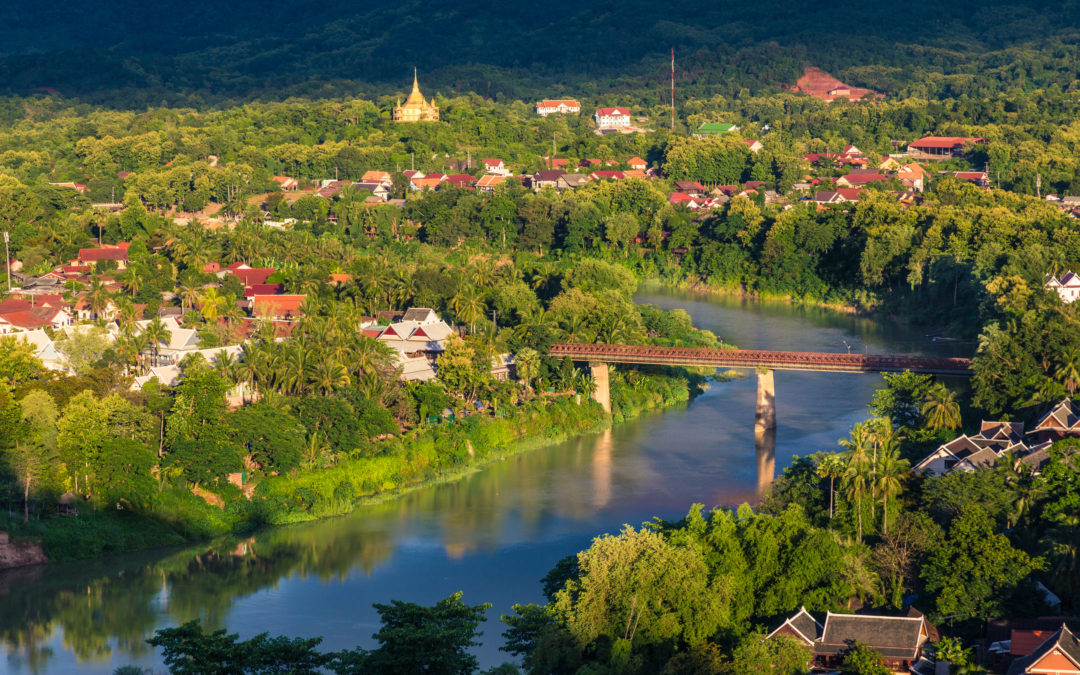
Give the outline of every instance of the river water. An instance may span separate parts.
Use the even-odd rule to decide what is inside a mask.
[[[294,636],[323,636],[326,650],[372,645],[379,619],[371,605],[396,599],[430,604],[460,589],[467,603],[492,602],[478,654],[485,668],[509,659],[502,653],[499,617],[515,603],[543,602],[539,581],[559,559],[587,547],[594,536],[659,517],[680,518],[694,502],[728,506],[754,500],[758,478],[753,429],[756,378],[752,375],[715,385],[684,408],[652,415],[605,432],[514,457],[453,483],[414,491],[397,500],[361,509],[350,516],[266,531],[250,539],[177,551],[143,553],[96,561],[14,570],[0,575],[0,673],[111,673],[118,665],[135,664],[164,673],[159,655],[142,642],[157,629],[197,618],[245,637],[261,632]],[[973,346],[933,344],[922,335],[845,314],[680,292],[648,292],[637,301],[688,311],[698,325],[743,348],[910,354],[966,355]],[[795,455],[836,448],[853,423],[867,417],[867,406],[882,377],[865,374],[776,372],[777,429],[775,458],[778,471]]]

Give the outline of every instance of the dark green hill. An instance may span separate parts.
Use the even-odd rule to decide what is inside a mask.
[[[22,95],[46,87],[91,101],[118,105],[197,104],[235,99],[394,92],[407,86],[412,65],[420,67],[427,90],[474,91],[487,96],[527,97],[657,87],[665,81],[668,48],[677,49],[681,82],[693,93],[736,93],[742,88],[754,91],[793,81],[804,65],[815,64],[847,80],[895,93],[926,81],[929,73],[979,75],[981,86],[1069,86],[1077,77],[1080,36],[1080,2],[1043,3],[1034,0],[883,3],[847,0],[815,4],[767,0],[757,3],[630,0],[618,3],[550,1],[545,3],[461,2],[406,0],[393,4],[312,2],[269,3],[250,0],[177,0],[45,3],[16,0],[7,6],[0,30],[0,91]]]

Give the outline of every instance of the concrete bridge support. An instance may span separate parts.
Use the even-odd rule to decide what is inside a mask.
[[[775,393],[774,374],[773,370],[758,369],[758,380],[754,428],[757,465],[758,491],[759,496],[771,485],[775,474],[775,449],[776,427]]]
[[[611,406],[609,376],[609,367],[607,363],[593,362],[589,362],[590,372],[595,384],[595,389],[591,397],[600,404],[605,412],[611,413]]]

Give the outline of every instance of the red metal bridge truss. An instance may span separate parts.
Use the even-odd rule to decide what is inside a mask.
[[[763,368],[771,370],[825,371],[863,373],[900,372],[907,370],[917,373],[966,377],[972,375],[970,359],[872,354],[859,354],[695,348],[570,343],[554,344],[549,352],[552,357],[568,357],[576,361],[589,361],[599,363],[651,364],[662,365],[699,366],[722,368]]]

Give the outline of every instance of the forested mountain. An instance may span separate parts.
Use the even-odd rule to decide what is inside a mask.
[[[20,0],[5,5],[5,20],[0,27],[0,93],[21,94],[54,89],[67,96],[123,107],[215,104],[237,99],[394,93],[407,85],[410,67],[419,67],[427,84],[445,93],[470,91],[496,98],[570,94],[585,95],[632,89],[658,99],[664,95],[669,47],[675,47],[683,95],[737,94],[742,88],[754,92],[793,82],[804,65],[817,65],[851,82],[894,94],[984,95],[995,89],[1070,86],[1079,78],[1080,2],[1068,0],[1050,7],[1035,0],[940,3],[918,0],[900,6],[850,1],[796,6],[777,0],[748,5],[724,0],[712,3],[631,1],[614,4],[591,2],[504,3],[486,0],[468,3],[412,0],[388,4],[190,0],[43,3]]]

